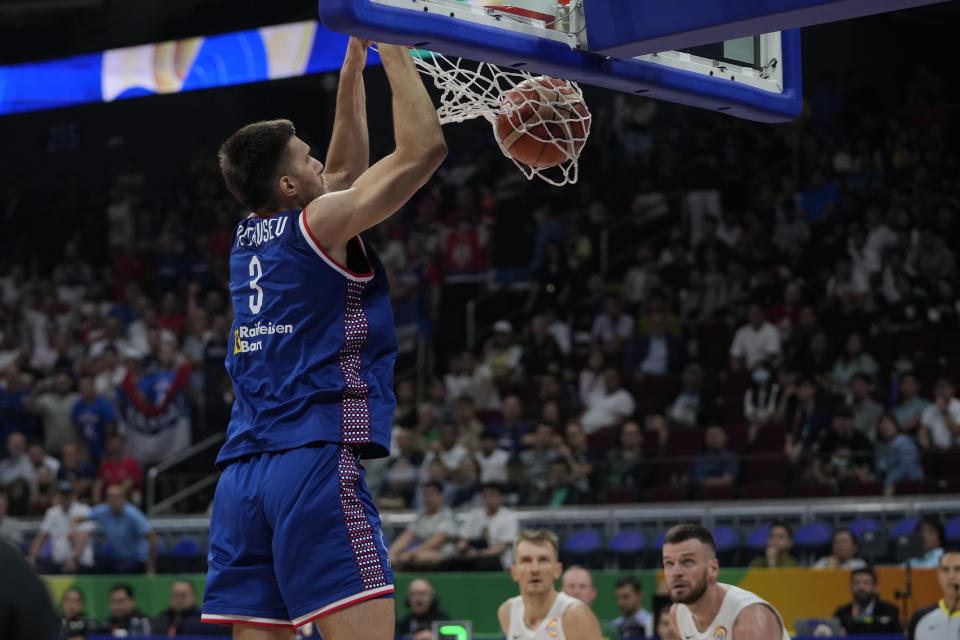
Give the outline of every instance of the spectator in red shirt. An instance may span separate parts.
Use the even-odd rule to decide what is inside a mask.
[[[172,292],[168,292],[163,295],[161,312],[157,319],[159,326],[172,332],[178,337],[182,337],[185,327],[186,320],[181,308],[176,294]]]
[[[114,435],[107,440],[104,454],[93,489],[93,500],[96,504],[102,502],[107,487],[118,484],[122,486],[131,502],[139,503],[142,490],[143,474],[140,466],[136,459],[125,453],[125,439],[119,435]]]

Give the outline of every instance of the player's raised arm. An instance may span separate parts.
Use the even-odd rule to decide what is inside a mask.
[[[345,58],[340,73],[334,121],[329,148],[325,158],[324,178],[330,191],[336,191],[348,188],[369,167],[369,138],[367,125],[365,88],[362,74],[366,63],[369,41],[351,36],[348,42]]]
[[[446,154],[446,147],[436,110],[424,86],[407,48],[393,45],[379,45],[380,55],[390,83],[393,97],[393,111],[395,150],[359,176],[350,189],[326,194],[312,201],[306,208],[306,221],[312,233],[325,248],[343,247],[349,239],[393,214],[424,184],[439,166]]]

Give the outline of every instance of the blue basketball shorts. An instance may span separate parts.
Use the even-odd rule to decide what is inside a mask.
[[[275,628],[296,628],[329,613],[377,597],[392,597],[394,586],[378,513],[365,483],[356,447],[334,443],[320,443],[287,451],[247,456],[226,466],[217,486],[211,517],[207,580],[202,611],[202,622],[226,624],[238,623]]]

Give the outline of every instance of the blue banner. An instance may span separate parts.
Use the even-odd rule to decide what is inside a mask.
[[[0,67],[0,115],[177,92],[277,79],[337,70],[341,67],[346,47],[347,36],[330,31],[317,21],[304,21],[252,30],[129,47],[57,60]],[[380,63],[377,54],[371,50],[368,55],[368,64]]]

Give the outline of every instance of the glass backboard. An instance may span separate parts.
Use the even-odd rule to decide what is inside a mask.
[[[320,18],[329,29],[375,40],[410,45],[417,48],[637,94],[724,112],[740,118],[771,122],[791,120],[802,110],[799,30],[795,29],[730,39],[715,43],[700,43],[677,50],[653,51],[629,57],[618,57],[590,51],[591,30],[587,21],[592,12],[584,10],[584,2],[616,3],[621,0],[324,0],[319,3]]]

